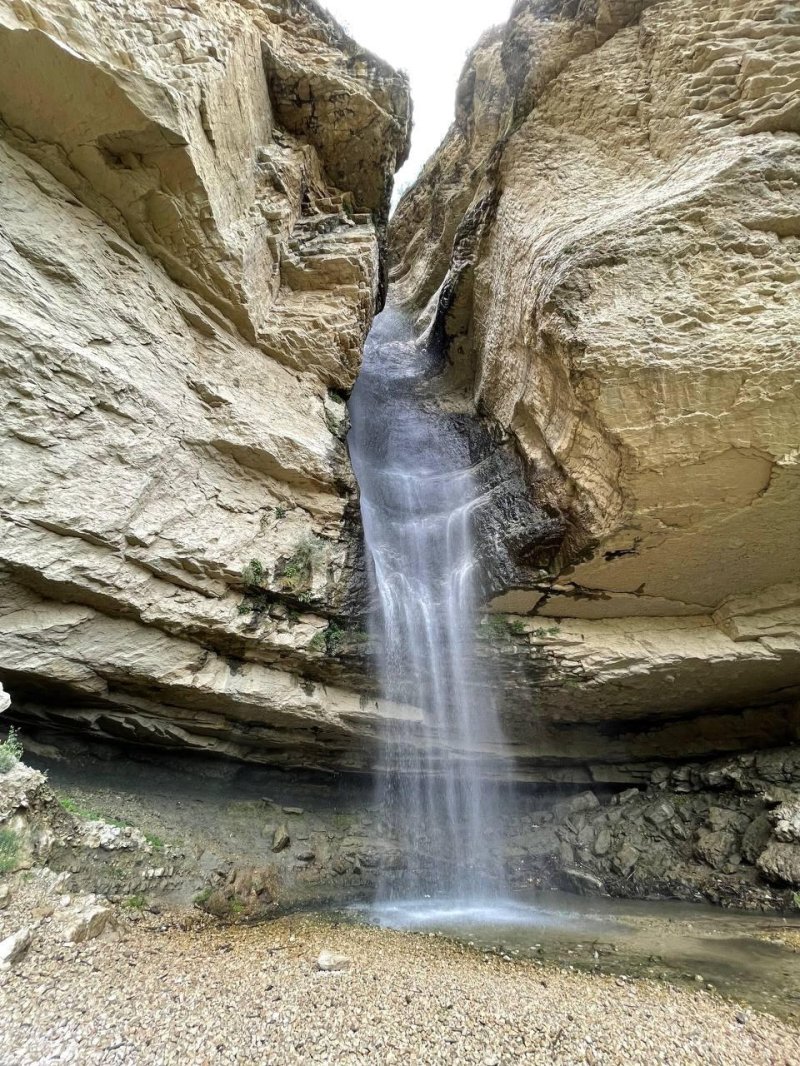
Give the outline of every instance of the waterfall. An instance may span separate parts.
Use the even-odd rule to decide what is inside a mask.
[[[382,728],[378,792],[383,820],[404,844],[406,862],[400,874],[381,874],[378,900],[442,897],[467,901],[487,900],[504,894],[503,842],[497,783],[492,778],[491,756],[503,743],[490,681],[476,669],[474,650],[479,573],[473,543],[473,517],[481,499],[471,463],[464,421],[436,400],[437,380],[432,358],[414,344],[410,328],[398,312],[388,309],[376,318],[366,346],[364,362],[350,401],[351,428],[347,442],[358,483],[373,606],[370,623],[382,690],[391,712]]]

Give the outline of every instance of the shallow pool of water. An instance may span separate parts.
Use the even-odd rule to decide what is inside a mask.
[[[503,900],[411,899],[348,907],[347,918],[408,931],[455,938],[482,951],[503,955],[509,962],[526,960],[631,977],[649,977],[692,986],[700,990],[713,991],[800,1024],[800,919],[763,916],[692,904],[585,897],[555,892],[540,892]]]

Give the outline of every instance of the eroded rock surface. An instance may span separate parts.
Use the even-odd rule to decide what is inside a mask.
[[[234,754],[267,748],[280,760],[311,761],[320,728],[349,733],[342,715],[359,716],[359,695],[316,685],[327,627],[348,597],[352,538],[344,533],[353,484],[343,442],[347,416],[340,394],[353,384],[367,330],[383,296],[382,251],[393,173],[406,154],[411,111],[405,79],[356,45],[317,5],[282,2],[3,2],[0,9],[0,364],[4,471],[0,491],[0,674],[14,696],[14,712],[140,742],[205,747]]]
[[[779,0],[566,2],[520,0],[506,25],[485,35],[467,61],[458,90],[455,123],[398,210],[391,227],[394,297],[447,360],[454,389],[467,387],[479,415],[512,437],[538,504],[567,519],[567,533],[549,571],[507,588],[489,606],[500,614],[539,616],[539,623],[507,619],[518,630],[550,629],[551,682],[530,693],[527,722],[522,695],[510,729],[533,761],[536,744],[565,755],[587,751],[593,722],[598,761],[697,754],[787,742],[797,738],[800,673],[800,482],[798,460],[800,388],[794,342],[800,323],[795,293],[800,279],[800,128],[797,13]]]

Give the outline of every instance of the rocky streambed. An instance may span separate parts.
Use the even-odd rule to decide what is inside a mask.
[[[696,858],[675,825],[690,825],[692,839],[711,830],[679,813],[731,810],[729,831],[735,835],[753,797],[732,789],[708,792],[719,767],[681,771],[636,793],[530,795],[511,825],[509,862],[515,879],[516,921],[392,920],[367,906],[379,864],[403,861],[397,843],[385,837],[368,781],[287,774],[224,763],[162,761],[64,741],[59,760],[40,746],[35,769],[21,763],[0,777],[3,884],[0,894],[0,1008],[4,1022],[4,1061],[20,1063],[354,1062],[369,1056],[388,1062],[545,1062],[792,1063],[800,1051],[800,921],[795,910],[775,912],[792,894],[770,886],[757,866],[721,872]],[[673,840],[671,858],[685,872],[660,891],[645,857],[623,885],[613,874],[619,826],[657,856],[659,835]],[[727,885],[737,910],[676,901],[682,884],[685,899],[709,898],[709,885]],[[774,832],[785,835],[779,806],[769,807]],[[669,806],[673,813],[662,823],[651,815]],[[612,898],[625,890],[650,899]],[[706,789],[677,792],[678,781]],[[550,841],[538,854],[533,842]]]
[[[179,924],[159,916],[128,911],[105,937],[74,945],[56,935],[56,917],[43,916],[39,897],[47,888],[39,877],[19,886],[12,908],[0,914],[2,927],[27,915],[36,926],[28,952],[0,979],[0,1008],[4,1022],[4,1061],[22,1065],[55,1061],[94,1064],[317,1062],[462,1062],[497,1066],[501,1063],[717,1063],[790,1064],[800,1057],[799,1030],[769,1015],[723,1000],[703,985],[687,991],[637,977],[585,973],[539,961],[516,961],[509,953],[486,952],[435,936],[398,932],[298,915],[250,926],[225,926],[206,917]]]

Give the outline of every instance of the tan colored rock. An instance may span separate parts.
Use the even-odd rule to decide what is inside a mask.
[[[0,677],[13,670],[15,709],[20,714],[34,701],[60,709],[75,726],[118,737],[179,745],[195,704],[197,731],[212,746],[233,727],[218,710],[230,702],[221,692],[241,668],[260,708],[291,748],[291,728],[322,724],[297,678],[325,657],[313,643],[346,595],[351,572],[344,516],[353,485],[343,441],[347,420],[340,396],[355,380],[364,337],[382,293],[382,244],[393,173],[408,151],[409,101],[406,79],[361,49],[315,4],[211,0],[111,2],[0,0],[0,431],[4,461],[0,489],[2,612]]]
[[[320,952],[315,963],[318,970],[326,972],[342,971],[350,968],[351,964],[351,960],[348,956],[325,949]]]
[[[7,970],[22,958],[26,953],[32,942],[33,937],[30,928],[25,927],[8,936],[0,942],[0,970]]]
[[[658,717],[693,715],[684,741],[713,751],[723,727],[696,728],[701,712],[763,706],[741,719],[736,744],[784,743],[797,737],[797,699],[800,688],[800,464],[800,380],[795,351],[800,319],[794,293],[800,280],[800,166],[796,28],[785,20],[782,5],[746,0],[697,4],[684,0],[577,5],[516,3],[510,22],[485,36],[467,62],[457,96],[456,123],[394,215],[391,234],[395,298],[449,357],[453,387],[469,386],[475,407],[511,433],[525,462],[533,494],[567,517],[569,531],[549,577],[530,590],[506,589],[489,608],[559,619],[568,660],[588,672],[570,691],[531,694],[532,738],[538,744],[541,717],[581,723],[601,716],[629,721],[621,736],[610,735],[608,750],[674,749],[652,729]]]
[[[63,923],[63,936],[66,942],[73,943],[80,943],[97,938],[114,927],[114,912],[110,906],[92,897],[87,897],[74,905],[61,916]]]

